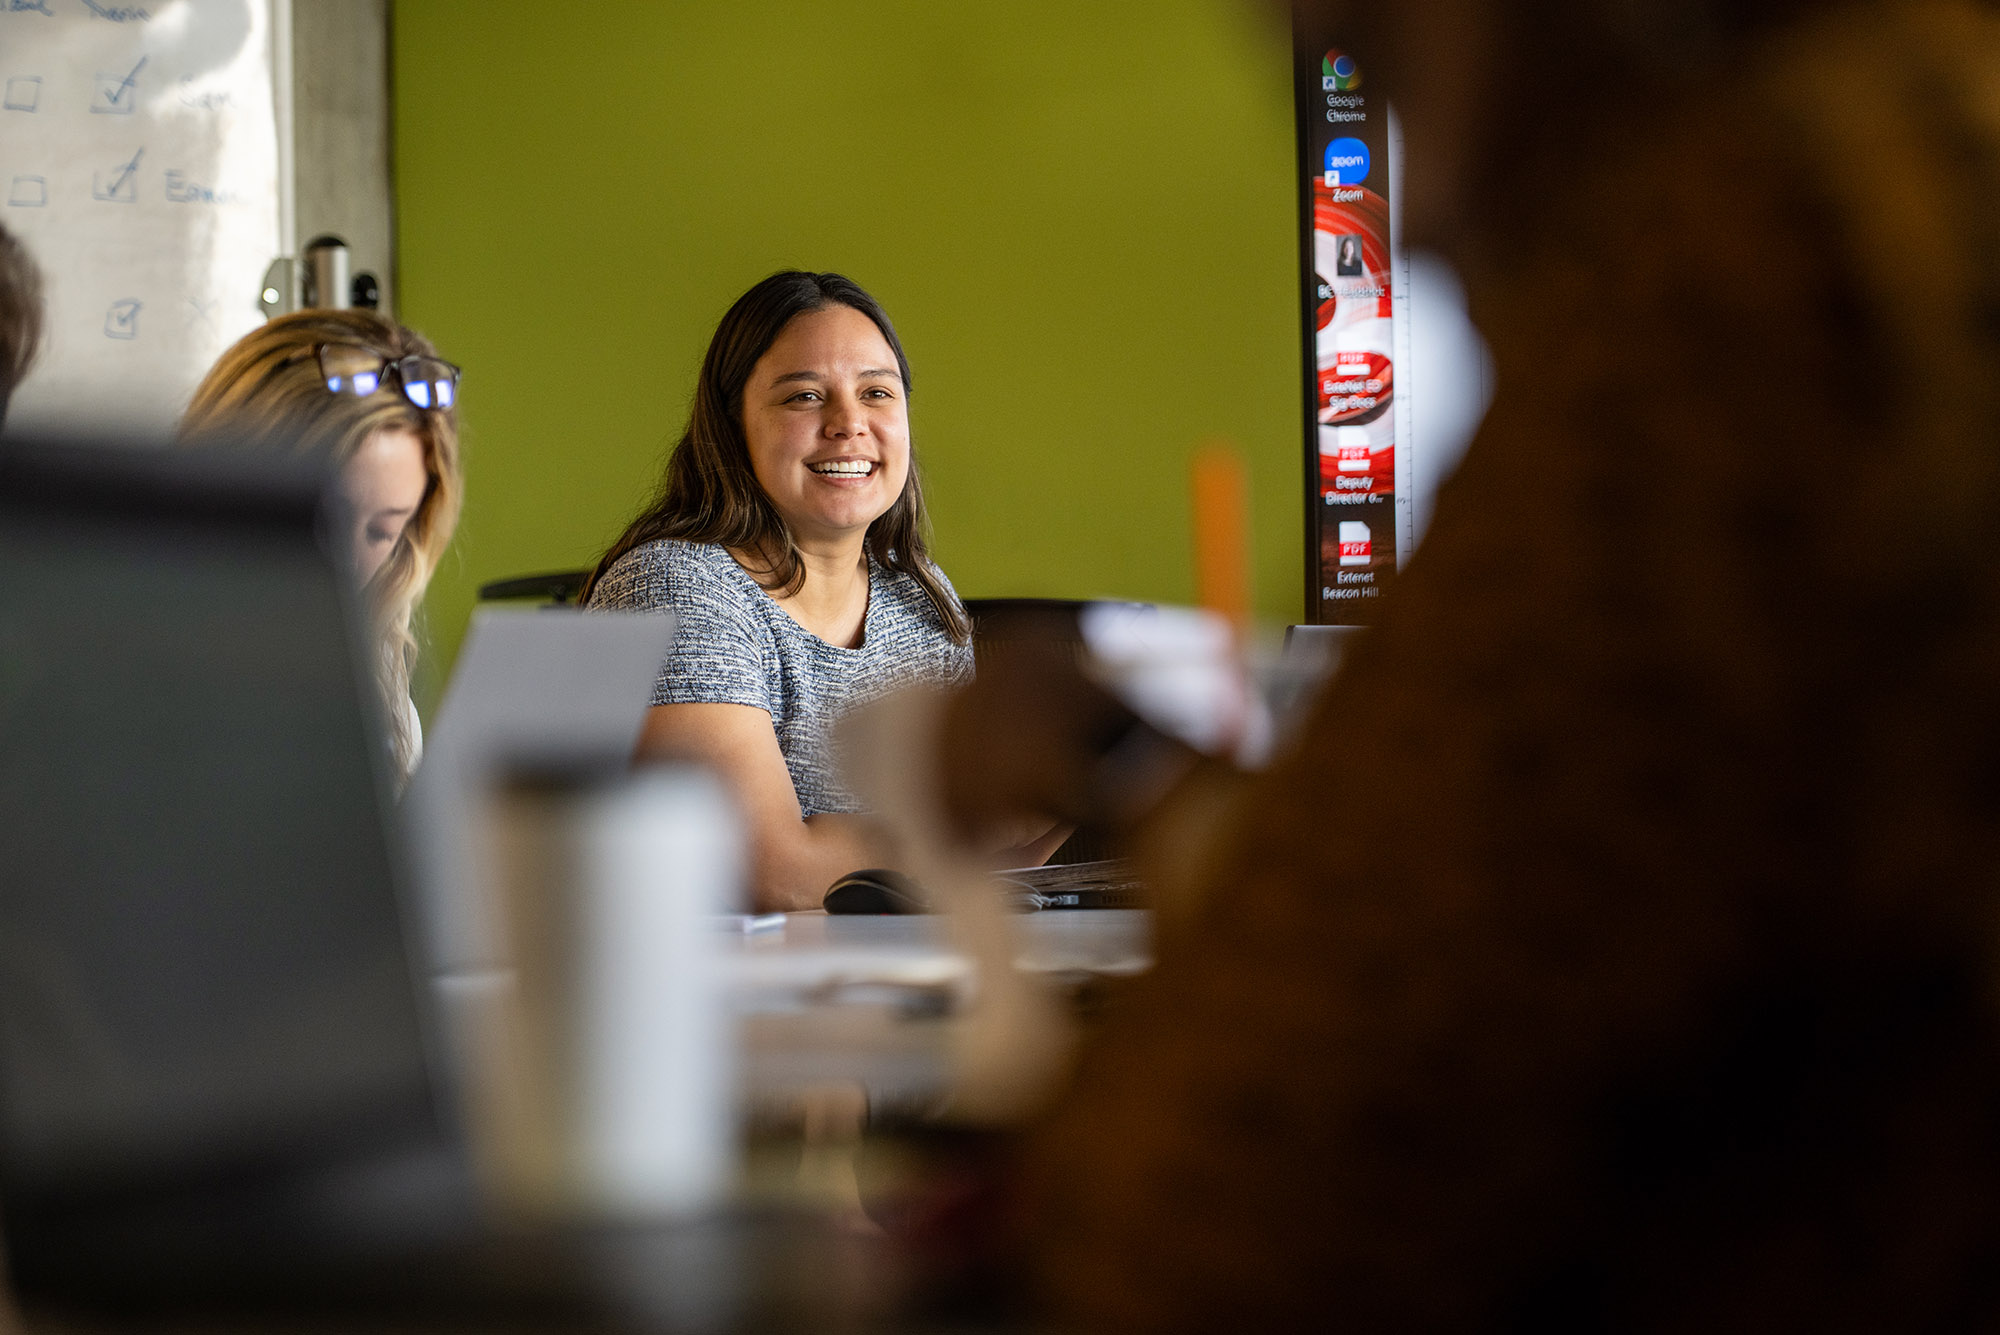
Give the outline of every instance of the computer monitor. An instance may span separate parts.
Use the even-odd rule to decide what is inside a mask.
[[[1310,624],[1371,625],[1428,526],[1440,485],[1456,466],[1494,393],[1492,362],[1469,316],[1457,276],[1442,256],[1406,249],[1401,218],[1402,140],[1386,86],[1376,76],[1371,52],[1348,45],[1351,20],[1308,5],[1294,9],[1294,59],[1306,498],[1306,619]]]

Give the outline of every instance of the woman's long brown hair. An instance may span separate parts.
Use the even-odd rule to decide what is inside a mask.
[[[838,305],[860,311],[876,325],[894,353],[906,397],[911,387],[907,359],[887,314],[867,292],[843,275],[789,270],[771,275],[744,294],[722,318],[704,357],[689,423],[670,456],[659,495],[627,528],[592,570],[578,601],[586,602],[606,570],[633,548],[662,539],[714,543],[770,563],[752,575],[762,587],[786,597],[796,593],[806,580],[804,563],[786,523],[754,477],[743,425],[743,396],[753,368],[793,318]],[[969,619],[930,561],[926,538],[928,523],[913,453],[904,488],[893,506],[870,525],[865,540],[868,553],[883,567],[908,575],[922,590],[950,639],[961,645],[970,641]]]

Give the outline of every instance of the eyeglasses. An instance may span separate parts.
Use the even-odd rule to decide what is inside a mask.
[[[364,346],[344,344],[319,344],[314,350],[325,385],[332,393],[366,397],[383,387],[385,379],[394,379],[404,398],[419,409],[448,409],[454,405],[461,368],[440,358],[417,355],[392,358]]]

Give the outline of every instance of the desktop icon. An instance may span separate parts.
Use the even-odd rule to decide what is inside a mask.
[[[1364,566],[1370,563],[1372,548],[1370,529],[1366,523],[1355,521],[1342,521],[1339,525],[1339,562],[1342,567]]]
[[[1338,235],[1336,244],[1335,274],[1340,277],[1362,277],[1365,272],[1363,245],[1363,236],[1357,233]]]
[[[1371,166],[1370,150],[1363,141],[1349,136],[1332,140],[1327,146],[1324,161],[1325,184],[1330,187],[1359,185],[1368,178]]]
[[[1361,85],[1361,74],[1354,58],[1334,48],[1325,54],[1322,64],[1322,86],[1324,91],[1335,92],[1344,92],[1356,90]]]

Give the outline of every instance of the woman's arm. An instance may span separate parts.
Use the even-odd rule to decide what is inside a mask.
[[[1005,845],[990,855],[989,860],[996,869],[1011,869],[1043,866],[1075,830],[1075,826],[1067,824],[1053,824],[1040,820],[1031,820],[1023,823],[1007,837]]]
[[[830,883],[849,872],[892,862],[888,841],[865,816],[825,814],[804,818],[768,712],[755,707],[735,704],[689,703],[657,705],[649,709],[637,748],[638,758],[694,760],[714,768],[734,797],[745,819],[750,853],[750,887],[754,905],[760,912],[817,908]]]

